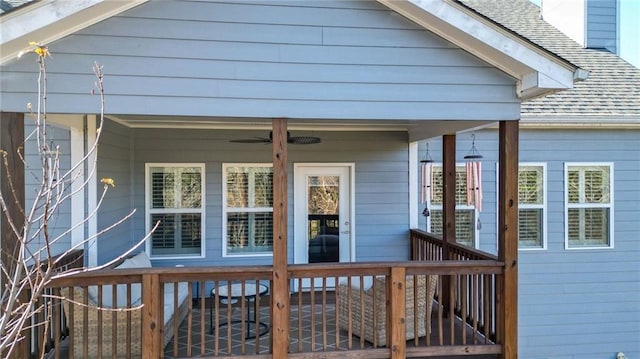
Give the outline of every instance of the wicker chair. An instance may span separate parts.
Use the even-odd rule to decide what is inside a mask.
[[[70,332],[70,341],[73,345],[73,351],[69,357],[76,358],[99,358],[99,353],[105,358],[128,358],[128,343],[130,343],[131,358],[139,358],[142,354],[141,342],[142,332],[142,309],[124,310],[100,309],[97,304],[99,291],[97,286],[90,286],[86,292],[81,288],[73,287],[73,303],[87,303],[86,306],[63,301],[63,307]],[[188,283],[183,282],[178,284],[178,309],[174,310],[174,283],[168,283],[164,284],[164,306],[163,310],[164,322],[164,344],[168,343],[173,335],[173,323],[177,320],[179,325],[188,314]],[[120,284],[116,286],[116,298],[113,298],[113,289],[111,285],[102,286],[102,301],[101,306],[105,308],[128,308],[127,291],[127,285]],[[134,256],[124,259],[114,268],[151,268],[151,262],[143,251]],[[141,303],[141,285],[136,283],[131,285],[130,295],[131,307],[138,307]],[[62,296],[70,299],[70,288],[64,288],[60,290]],[[85,344],[88,354],[84,356]],[[88,298],[84,297],[88,292]]]
[[[127,344],[129,340],[132,358],[140,358],[142,354],[141,341],[142,331],[141,308],[128,311],[101,310],[89,299],[86,309],[87,319],[85,324],[85,306],[71,304],[73,312],[73,322],[69,323],[73,345],[73,351],[69,357],[76,358],[84,358],[84,347],[86,343],[88,353],[87,358],[97,358],[99,351],[104,358],[127,358]],[[178,308],[178,312],[165,319],[163,341],[166,346],[173,336],[173,323],[176,319],[180,324],[188,313],[188,302],[184,299]],[[85,303],[84,290],[75,286],[73,301],[79,303]],[[70,305],[68,301],[62,301],[67,320],[70,320]],[[115,356],[113,342],[113,316],[116,320],[115,339]],[[68,289],[61,289],[61,295],[68,298]],[[165,292],[165,298],[172,298],[174,294]],[[173,303],[165,303],[165,306],[173,307]],[[100,337],[103,347],[99,348]],[[172,283],[164,288],[173,287]],[[97,320],[100,314],[102,316],[101,320]]]
[[[347,283],[340,282],[338,286],[338,315],[341,319],[339,325],[341,329],[348,331],[348,319],[351,315],[351,333],[379,346],[385,346],[387,337],[386,326],[386,288],[385,277],[376,277],[375,284],[364,288],[360,288],[353,286],[359,284],[359,278],[352,282],[352,288],[348,287]],[[437,275],[417,276],[417,294],[414,301],[414,276],[407,276],[406,283],[406,311],[405,319],[407,340],[415,338],[415,333],[419,337],[426,336],[430,328],[432,307],[437,283]],[[360,327],[364,313],[364,328]]]

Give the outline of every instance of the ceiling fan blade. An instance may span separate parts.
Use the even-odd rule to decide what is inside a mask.
[[[321,139],[317,137],[305,136],[292,136],[287,139],[287,142],[293,144],[299,144],[303,145],[310,144],[316,144],[321,142]]]
[[[290,132],[287,132],[287,142],[291,144],[299,144],[303,145],[310,144],[316,144],[321,142],[321,139],[319,137],[305,136],[290,136]],[[270,138],[262,137],[257,137],[244,139],[230,140],[230,142],[237,143],[243,143],[247,144],[256,143],[272,143],[272,133],[270,133]]]
[[[249,144],[254,143],[270,143],[272,139],[266,138],[257,137],[255,138],[231,140],[230,141],[230,142],[237,143],[245,143]]]

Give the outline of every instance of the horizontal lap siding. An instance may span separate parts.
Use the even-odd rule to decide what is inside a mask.
[[[88,90],[93,82],[90,65],[96,60],[104,66],[108,91],[107,108],[109,113],[136,114],[264,117],[400,119],[492,119],[507,116],[515,117],[518,108],[513,79],[467,53],[374,2],[294,2],[234,3],[195,1],[153,1],[97,24],[50,45],[54,57],[49,62],[49,94],[53,111],[76,112],[95,112],[95,103],[89,100]],[[28,61],[18,61],[2,69],[13,74],[0,80],[8,104],[22,98],[32,89],[24,79],[33,77],[33,65]]]
[[[98,150],[98,165],[97,178],[113,178],[116,187],[109,187],[99,211],[98,220],[98,232],[121,220],[134,209],[132,199],[131,152],[132,148],[131,139],[131,130],[112,121],[106,120],[100,138]],[[124,253],[144,236],[132,236],[133,219],[130,219],[113,228],[98,238],[98,263],[104,263]],[[103,190],[103,185],[98,183],[98,195],[100,196]],[[144,212],[144,207],[137,211]],[[144,249],[144,245],[139,248]]]
[[[640,205],[640,190],[637,185],[640,174],[640,132],[636,130],[520,130],[520,162],[543,162],[547,164],[547,233],[548,249],[541,251],[519,251],[519,353],[521,358],[581,358],[593,359],[613,357],[617,351],[624,351],[630,357],[640,356],[640,298],[640,268],[638,262],[640,255]],[[614,248],[598,250],[564,250],[565,227],[564,220],[564,162],[614,162]],[[476,133],[476,145],[483,156],[483,180],[484,194],[481,237],[481,249],[495,252],[496,230],[495,220],[497,141],[497,131],[484,130]],[[458,135],[457,157],[460,162],[470,147],[468,135]],[[438,162],[441,158],[439,141],[431,141],[429,148],[432,157]],[[419,154],[424,157],[424,146]]]
[[[617,43],[618,23],[618,16],[617,12],[618,0],[600,0],[596,1],[586,1],[586,27],[587,47],[594,48],[605,48],[614,53],[618,53]]]
[[[323,143],[312,145],[288,145],[289,195],[289,260],[293,263],[293,178],[293,164],[315,162],[344,163],[355,163],[356,254],[359,261],[407,259],[408,221],[408,155],[407,134],[402,132],[326,132],[296,131],[295,135],[311,135],[321,137]],[[134,203],[138,211],[134,225],[134,238],[140,238],[144,232],[144,167],[147,162],[182,162],[205,163],[206,195],[205,229],[206,237],[206,258],[183,260],[156,260],[158,264],[167,265],[179,264],[206,265],[271,264],[271,257],[232,257],[222,258],[222,163],[271,163],[271,144],[246,144],[230,143],[229,140],[264,135],[269,131],[191,130],[134,129],[135,146],[133,167],[134,187]]]

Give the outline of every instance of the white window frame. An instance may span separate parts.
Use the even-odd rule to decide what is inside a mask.
[[[182,209],[179,210],[151,209],[151,187],[149,183],[150,179],[150,169],[153,167],[173,167],[177,168],[192,167],[196,167],[200,168],[201,174],[201,205],[199,209],[193,208],[188,209],[190,213],[199,213],[201,216],[201,246],[199,255],[152,255],[152,237],[146,241],[145,249],[150,258],[154,260],[166,260],[192,258],[204,258],[206,251],[206,224],[206,218],[205,211],[206,205],[205,200],[206,196],[205,163],[145,163],[145,213],[146,233],[149,233],[153,227],[151,220],[151,215],[155,213],[178,213],[186,211]]]
[[[480,231],[477,227],[477,223],[479,214],[476,208],[472,205],[460,204],[456,203],[455,210],[473,210],[473,217],[474,221],[473,228],[473,248],[478,249],[479,247],[479,241]],[[432,204],[430,196],[427,196],[427,207],[431,213],[434,210],[443,211],[443,204]],[[432,232],[431,225],[431,215],[426,217],[427,227],[427,232]],[[460,168],[465,169],[465,163],[456,163],[456,171]],[[443,168],[443,163],[434,163],[431,165],[435,168]],[[433,182],[428,185],[432,186]]]
[[[565,237],[565,249],[573,251],[576,250],[593,250],[614,249],[614,162],[566,162],[564,165],[564,202],[565,206],[564,213]],[[571,247],[569,244],[569,223],[568,214],[570,208],[609,208],[609,226],[608,230],[609,236],[607,245],[597,246],[589,246]],[[568,176],[570,167],[603,167],[605,166],[609,167],[609,184],[610,200],[608,204],[570,204],[569,199]]]
[[[542,247],[522,247],[518,246],[518,249],[524,251],[538,251],[547,250],[547,202],[547,164],[538,162],[519,162],[519,171],[521,167],[542,167],[543,203],[541,204],[526,204],[518,202],[518,209],[542,209],[542,231],[541,235],[542,243]],[[497,196],[500,194],[496,191]],[[497,209],[496,214],[497,216]]]
[[[273,257],[273,250],[270,252],[258,252],[236,253],[229,253],[227,246],[227,227],[228,213],[237,212],[273,212],[273,207],[259,207],[253,208],[249,211],[245,209],[241,211],[229,211],[226,206],[227,202],[227,184],[226,171],[228,167],[266,167],[273,168],[273,163],[223,163],[222,166],[222,243],[222,256],[225,258],[259,257]]]

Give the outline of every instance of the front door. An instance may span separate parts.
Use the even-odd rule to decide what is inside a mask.
[[[354,257],[352,205],[352,174],[353,164],[295,164],[294,172],[294,263],[347,262],[353,261]]]

